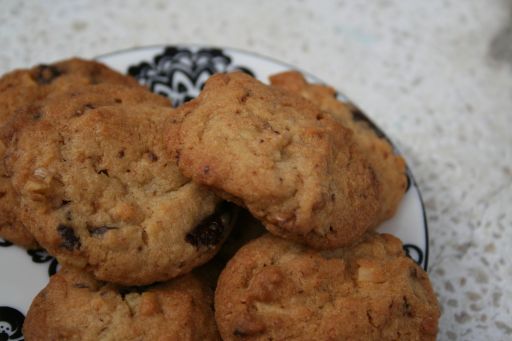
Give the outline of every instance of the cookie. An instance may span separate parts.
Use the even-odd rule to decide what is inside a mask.
[[[9,73],[0,78],[0,155],[2,159],[15,131],[22,125],[23,118],[36,119],[41,116],[40,107],[51,94],[78,88],[93,84],[114,84],[119,86],[137,88],[142,89],[134,79],[120,74],[99,63],[74,58],[50,65],[40,65],[31,69],[17,70]],[[16,244],[29,248],[37,247],[37,243],[33,237],[17,218],[16,210],[18,206],[16,194],[12,190],[10,175],[1,161],[0,168],[0,236]]]
[[[175,114],[171,107],[147,102],[98,106],[98,101],[89,107],[72,104],[64,111],[60,105],[66,98],[54,101],[60,110],[54,111],[45,107],[40,118],[27,123],[18,133],[8,152],[7,164],[12,173],[12,183],[20,198],[20,218],[41,245],[61,263],[74,266],[93,273],[98,279],[126,285],[143,285],[170,279],[185,273],[209,260],[215,253],[227,235],[232,223],[232,207],[224,204],[211,191],[191,182],[180,173],[173,159],[169,158],[165,151],[163,135],[164,123]],[[70,96],[69,101],[78,101]]]
[[[0,194],[2,195],[0,198],[0,238],[29,249],[34,249],[39,246],[33,236],[17,217],[18,199],[12,188],[10,181],[10,178],[1,177],[0,180]],[[0,166],[0,173],[4,170],[4,166]]]
[[[391,235],[369,232],[358,243],[346,248],[327,251],[317,251],[268,234],[244,246],[227,265],[220,277],[215,295],[215,312],[217,324],[223,340],[435,340],[440,312],[438,303],[426,273],[403,253],[401,241]]]
[[[367,229],[376,225],[378,216],[381,186],[373,169],[352,139],[352,132],[310,102],[295,94],[265,85],[244,73],[216,74],[207,81],[199,97],[181,107],[167,133],[170,151],[174,149],[180,170],[196,182],[210,187],[223,197],[244,206],[274,234],[308,244],[317,248],[333,248],[349,244],[361,236]]]
[[[121,74],[111,69],[100,63],[76,58],[74,58],[48,65],[39,65],[30,69],[16,70],[6,74],[0,79],[0,122],[4,122],[12,116],[17,114],[19,111],[30,107],[33,102],[43,99],[50,93],[57,91],[61,91],[72,87],[76,88],[85,85],[105,83],[114,84],[120,84],[128,86],[139,86],[135,79]]]
[[[25,340],[78,340],[124,340],[128,341],[151,340],[220,340],[215,324],[212,306],[212,292],[192,275],[186,275],[165,283],[144,287],[121,287],[96,280],[90,275],[71,268],[64,268],[51,278],[50,282],[35,298],[28,312],[23,329]]]
[[[331,87],[319,84],[308,84],[303,75],[295,71],[288,71],[270,77],[271,84],[278,87],[301,95],[320,107],[324,111],[329,112],[332,116],[354,132],[354,139],[364,152],[373,169],[382,187],[381,204],[379,212],[379,222],[385,221],[394,215],[405,192],[407,187],[406,165],[404,159],[394,151],[392,145],[373,127],[369,123],[357,109],[336,99],[336,91]]]

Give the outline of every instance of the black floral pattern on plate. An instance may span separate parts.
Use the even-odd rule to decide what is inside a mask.
[[[423,262],[424,258],[423,252],[421,248],[415,245],[411,244],[404,244],[403,247],[404,251],[409,258],[416,262],[419,266],[423,266]]]
[[[406,172],[407,182],[405,192],[409,191],[409,190],[411,187],[412,182],[409,169],[408,166]]]
[[[173,106],[178,106],[191,99],[195,98],[200,92],[208,78],[215,73],[222,72],[237,71],[242,71],[254,76],[254,74],[248,67],[232,65],[232,58],[226,54],[223,50],[214,48],[203,48],[196,50],[185,48],[171,47],[166,48],[161,54],[155,56],[151,62],[145,61],[128,68],[128,74],[134,77],[142,84],[148,86],[151,91],[162,95],[169,98],[172,102]]]
[[[55,257],[48,254],[46,250],[42,249],[34,249],[25,251],[31,258],[34,263],[49,263],[49,267],[48,272],[49,276],[51,276],[57,272],[59,265]],[[0,238],[0,247],[9,247],[15,245],[7,240]],[[1,339],[0,337],[0,341],[4,341]]]
[[[10,242],[10,241],[2,239],[1,237],[0,240],[0,247],[8,247],[13,245],[14,244]],[[1,338],[0,340],[1,341]]]
[[[25,317],[21,312],[14,308],[6,306],[0,306],[0,341],[20,341],[24,340],[22,329]]]
[[[46,250],[42,249],[35,249],[33,250],[27,250],[27,254],[31,256],[33,262],[38,263],[49,263],[48,274],[50,276],[54,275],[58,270],[59,265],[55,257],[52,256],[48,254]]]

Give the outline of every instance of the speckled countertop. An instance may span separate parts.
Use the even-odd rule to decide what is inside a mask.
[[[430,275],[442,305],[439,340],[512,340],[512,143],[512,0],[454,0],[410,1],[390,0],[362,1],[176,1],[33,1],[3,0],[0,4],[0,72],[72,56],[90,57],[123,48],[154,44],[199,43],[207,45],[236,47],[260,53],[291,63],[320,77],[340,89],[363,108],[392,138],[406,154],[424,196],[430,229]]]

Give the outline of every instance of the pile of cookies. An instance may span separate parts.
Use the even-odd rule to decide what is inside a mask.
[[[440,310],[426,273],[403,253],[401,242],[393,236],[374,232],[377,225],[393,216],[406,189],[405,164],[385,139],[381,138],[363,121],[358,120],[348,106],[336,100],[332,88],[307,83],[300,73],[288,72],[272,76],[270,87],[243,73],[219,74],[210,77],[199,97],[175,109],[166,98],[151,93],[132,79],[95,62],[74,59],[10,73],[0,78],[0,194],[0,236],[26,248],[42,247],[57,258],[62,268],[34,300],[24,323],[25,340],[435,340]]]

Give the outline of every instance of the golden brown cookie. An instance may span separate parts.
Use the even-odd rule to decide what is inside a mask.
[[[9,176],[5,177],[2,175],[0,179],[0,194],[2,195],[0,198],[0,238],[29,249],[37,248],[38,244],[32,235],[19,220],[17,216],[18,199],[12,188]],[[0,171],[3,174],[4,168],[1,164],[0,167]]]
[[[185,273],[209,260],[215,253],[229,232],[232,221],[230,207],[226,207],[214,194],[181,175],[174,161],[168,157],[164,147],[163,131],[166,120],[174,115],[174,109],[157,102],[122,103],[102,104],[98,101],[84,101],[81,95],[73,96],[65,91],[60,98],[41,108],[42,115],[20,129],[8,151],[7,163],[13,175],[12,185],[19,194],[21,207],[20,218],[41,245],[60,262],[90,271],[99,279],[126,285],[143,285],[172,278]],[[91,95],[90,91],[82,93],[88,100]],[[65,104],[68,95],[71,104]],[[93,105],[80,105],[86,102]]]
[[[16,217],[16,211],[18,206],[16,194],[13,192],[9,173],[5,168],[3,160],[5,151],[10,143],[14,133],[22,126],[25,119],[36,119],[41,116],[40,108],[50,94],[81,88],[93,84],[110,84],[118,86],[138,88],[141,93],[141,88],[134,79],[120,74],[99,63],[92,61],[87,61],[75,58],[63,61],[50,65],[40,65],[31,69],[17,70],[9,73],[0,78],[0,219],[0,237],[4,238],[19,245],[30,248],[38,246],[36,241],[24,226]],[[67,105],[70,101],[62,104]]]
[[[76,58],[72,58],[49,65],[39,65],[29,69],[16,70],[4,75],[0,79],[0,122],[5,122],[10,117],[17,114],[22,110],[31,107],[32,103],[43,99],[49,94],[56,91],[62,91],[71,88],[78,88],[84,85],[98,84],[102,83],[117,84],[121,84],[127,86],[139,86],[135,79],[121,74],[111,69],[100,63]]]
[[[170,150],[175,150],[180,170],[194,181],[211,187],[225,198],[247,207],[254,216],[262,221],[270,232],[291,239],[306,243],[317,248],[332,248],[351,243],[362,235],[367,229],[377,225],[380,195],[380,184],[374,170],[352,139],[352,132],[310,102],[295,94],[265,85],[243,73],[216,74],[207,81],[204,89],[198,98],[181,107],[167,134]]]
[[[146,340],[166,340],[187,341],[220,340],[215,324],[212,306],[212,292],[192,275],[180,277],[169,282],[145,287],[121,287],[96,280],[90,275],[72,268],[64,268],[51,278],[49,284],[35,298],[28,312],[23,329],[25,340],[29,341],[52,340],[80,341],[115,340],[133,341]]]
[[[438,304],[427,275],[422,269],[404,254],[401,242],[391,235],[369,232],[357,244],[346,248],[320,252],[268,234],[248,244],[240,249],[221,274],[215,294],[215,313],[220,334],[224,340],[430,340],[435,340],[440,312]]]
[[[270,77],[271,84],[278,87],[301,95],[320,107],[324,111],[328,112],[345,126],[351,129],[354,133],[354,139],[365,154],[382,186],[381,205],[379,212],[379,223],[393,216],[406,190],[407,182],[405,161],[401,156],[397,155],[388,141],[374,130],[355,108],[336,99],[336,91],[331,87],[319,84],[311,84],[306,81],[303,75],[295,71],[288,71]]]

